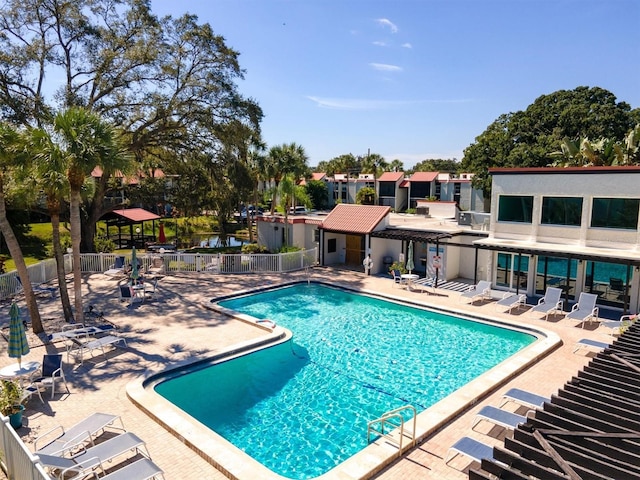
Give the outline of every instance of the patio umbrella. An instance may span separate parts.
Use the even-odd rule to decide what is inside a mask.
[[[134,247],[132,248],[131,261],[131,270],[130,277],[135,285],[136,281],[139,277],[138,263],[137,259],[136,248]]]
[[[10,327],[8,349],[8,353],[9,357],[18,359],[18,363],[21,367],[21,357],[27,354],[30,350],[26,336],[24,325],[20,318],[20,310],[17,304],[13,302],[10,308]]]
[[[161,243],[166,243],[166,236],[164,231],[164,227],[163,223],[160,223],[159,225],[159,229],[158,242]]]
[[[408,250],[406,266],[406,268],[410,274],[415,267],[414,262],[414,250],[413,243],[412,239],[409,243]]]

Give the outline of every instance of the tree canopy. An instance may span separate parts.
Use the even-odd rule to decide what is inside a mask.
[[[626,102],[618,102],[612,93],[599,87],[586,87],[582,86],[572,90],[561,90],[538,98],[526,110],[500,115],[464,152],[464,157],[461,163],[462,170],[474,173],[474,186],[482,188],[486,195],[490,193],[491,182],[487,170],[492,167],[543,167],[553,164],[556,160],[554,152],[560,151],[562,143],[567,139],[609,139],[615,142],[624,142],[629,133],[640,120],[640,109],[633,110]]]

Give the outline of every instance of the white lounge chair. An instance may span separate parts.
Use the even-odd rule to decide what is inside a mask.
[[[514,430],[519,424],[527,422],[525,416],[514,413],[492,406],[485,406],[477,413],[472,426],[472,431],[481,421],[486,421],[510,430]]]
[[[604,328],[608,329],[611,336],[618,335],[622,333],[637,320],[637,315],[624,315],[620,317],[620,320],[614,321],[601,321],[600,324]]]
[[[81,448],[80,452],[69,458],[56,455],[50,455],[42,453],[37,454],[39,461],[57,477],[67,479],[85,478],[93,468],[102,468],[102,463],[109,462],[119,456],[131,451],[136,454],[140,453],[149,458],[144,441],[134,434],[130,432],[125,432],[89,448]]]
[[[579,350],[586,348],[598,350],[603,350],[609,347],[609,343],[588,339],[579,339],[576,343],[573,353],[575,353]]]
[[[526,294],[516,294],[512,292],[508,292],[504,294],[503,298],[499,300],[496,304],[496,309],[499,309],[501,307],[507,307],[507,312],[510,314],[513,308],[519,308],[526,305]]]
[[[435,293],[435,287],[436,279],[434,278],[427,277],[421,278],[413,281],[412,286],[414,290],[419,288],[423,292],[427,291],[429,293]]]
[[[547,287],[544,297],[539,300],[537,305],[536,305],[529,311],[535,313],[545,313],[545,320],[548,320],[549,313],[562,312],[563,310],[563,302],[561,298],[563,293],[562,289],[553,287]]]
[[[31,287],[34,294],[39,295],[43,295],[51,298],[55,298],[57,290],[57,288],[53,287],[43,286],[45,285],[35,283],[31,283]],[[18,290],[19,291],[15,292],[19,294],[24,292],[23,284],[19,276],[15,275],[18,283]]]
[[[475,285],[471,286],[467,291],[463,292],[460,296],[461,300],[467,298],[471,299],[472,305],[477,300],[491,299],[491,288],[492,284],[488,281],[480,281]]]
[[[445,462],[446,466],[458,455],[464,455],[479,463],[485,458],[493,458],[493,447],[485,444],[469,437],[463,437],[449,448]]]
[[[127,343],[124,337],[113,335],[106,335],[101,337],[97,337],[92,340],[82,340],[78,338],[70,338],[67,347],[67,363],[69,360],[69,356],[75,356],[80,359],[80,364],[82,364],[85,353],[90,353],[93,358],[93,350],[100,350],[106,362],[107,359],[105,349],[108,346],[116,346],[120,343],[122,347],[127,348]]]
[[[108,427],[114,428],[118,430],[125,430],[120,416],[102,413],[94,413],[66,430],[63,426],[56,427],[40,435],[34,442],[34,446],[35,454],[60,455],[64,455],[78,445],[86,441],[93,442],[94,438]],[[120,422],[121,428],[113,425],[116,421]],[[42,442],[48,442],[43,445]]]
[[[581,292],[578,301],[573,307],[571,311],[566,316],[567,319],[581,320],[583,329],[586,322],[598,321],[599,309],[596,305],[598,297],[596,294],[592,294]]]
[[[114,264],[111,265],[109,269],[104,272],[105,275],[114,276],[120,276],[125,274],[125,256],[117,256],[115,260]]]
[[[512,388],[503,394],[503,401],[500,407],[502,407],[510,402],[514,402],[532,409],[542,407],[545,402],[550,402],[549,398],[516,388]]]
[[[100,478],[100,480],[147,480],[160,478],[164,479],[163,471],[154,463],[149,458],[142,458],[112,472]]]

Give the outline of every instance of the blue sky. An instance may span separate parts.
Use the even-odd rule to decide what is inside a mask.
[[[240,65],[247,72],[238,87],[241,93],[258,101],[264,112],[263,137],[268,146],[294,142],[306,148],[310,166],[343,154],[364,155],[368,152],[381,154],[388,161],[399,158],[407,168],[426,158],[462,158],[464,149],[502,114],[526,109],[537,97],[563,89],[570,90],[579,86],[602,87],[635,108],[640,107],[640,27],[640,0],[171,0],[151,0],[152,10],[158,15],[197,14],[201,23],[209,23],[240,56]]]

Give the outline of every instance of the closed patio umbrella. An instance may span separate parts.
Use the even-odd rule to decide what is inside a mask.
[[[414,261],[414,251],[413,242],[412,239],[409,243],[408,250],[406,266],[407,271],[408,270],[409,274],[411,274],[413,269],[415,268]]]
[[[13,302],[10,308],[10,327],[8,349],[8,354],[10,358],[18,358],[18,363],[21,367],[21,357],[29,353],[30,349],[27,340],[23,322],[20,318],[20,310],[17,304]]]
[[[137,256],[136,249],[135,247],[132,248],[131,261],[131,270],[130,277],[132,281],[134,285],[139,277],[139,273]]]
[[[166,243],[166,237],[164,229],[164,224],[162,223],[159,224],[159,229],[158,242],[162,244],[165,243]]]

